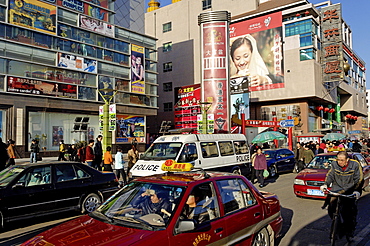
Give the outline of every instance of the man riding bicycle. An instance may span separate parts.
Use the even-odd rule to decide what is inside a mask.
[[[349,159],[348,153],[344,151],[340,151],[337,155],[337,159],[331,163],[331,168],[327,174],[326,179],[324,185],[319,188],[324,192],[331,184],[331,191],[347,195],[357,192],[357,195],[359,198],[361,190],[363,181],[363,174],[361,164],[355,160]],[[345,234],[348,241],[352,241],[356,225],[357,207],[356,200],[354,199],[344,198],[346,199],[342,199],[341,205],[342,209],[340,210],[343,221],[342,226],[343,226],[341,231]],[[338,196],[328,196],[329,202],[328,213],[331,219],[333,215],[336,209],[336,205],[338,201]]]

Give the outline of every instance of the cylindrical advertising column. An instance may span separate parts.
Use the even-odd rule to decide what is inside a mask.
[[[201,33],[202,85],[202,102],[211,104],[207,114],[213,115],[214,121],[214,131],[220,133],[225,132],[229,132],[230,128],[230,117],[229,100],[230,96],[229,89],[229,63],[228,59],[229,49],[229,23],[231,19],[231,14],[226,11],[214,11],[210,12],[202,13],[198,16],[198,23],[200,26]]]

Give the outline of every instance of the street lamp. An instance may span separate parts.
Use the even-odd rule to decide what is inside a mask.
[[[212,105],[212,103],[208,102],[200,102],[201,109],[202,113],[202,129],[201,133],[203,134],[207,134],[209,132],[207,131],[208,125],[208,113],[207,113],[209,109]]]
[[[98,92],[104,102],[103,109],[103,129],[102,136],[103,134],[103,139],[102,143],[103,153],[105,152],[107,147],[112,145],[112,132],[109,131],[109,108],[111,100],[113,99],[117,92],[117,90],[106,88],[104,89],[98,89]]]

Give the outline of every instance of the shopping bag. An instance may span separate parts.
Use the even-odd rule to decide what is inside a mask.
[[[269,176],[269,172],[266,170],[264,170],[263,173],[263,177],[267,178]]]

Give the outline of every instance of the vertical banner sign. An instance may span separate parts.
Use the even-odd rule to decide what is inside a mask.
[[[198,133],[202,133],[203,125],[202,115],[200,114],[198,115],[197,116],[197,131]]]
[[[216,21],[212,22],[201,23],[202,61],[202,101],[212,103],[207,113],[214,115],[214,130],[217,132],[228,132],[230,127],[229,122],[229,94],[228,71],[228,25],[228,21]]]
[[[115,131],[116,129],[116,104],[113,104],[109,105],[109,131]]]
[[[132,44],[131,47],[131,92],[135,93],[144,94],[145,94],[145,84],[144,80],[145,76],[144,71],[144,65],[143,67],[144,61],[144,47]]]
[[[103,106],[99,106],[99,130],[102,131],[103,131],[103,113],[104,111]]]
[[[208,114],[207,117],[207,132],[208,134],[212,134],[214,131],[214,114]]]
[[[201,112],[199,103],[200,101],[200,90],[201,92],[200,84],[197,84],[189,86],[185,86],[178,88],[177,92],[174,97],[178,99],[174,107],[175,111],[175,128],[178,129],[190,128],[197,129],[197,114]]]
[[[342,19],[341,12],[341,4],[336,4],[321,8],[320,12],[321,16],[322,44],[322,60],[324,65],[323,72],[323,82],[333,82],[341,80],[344,76],[343,65],[343,59],[340,54],[343,54],[342,35],[342,30],[341,23]]]

